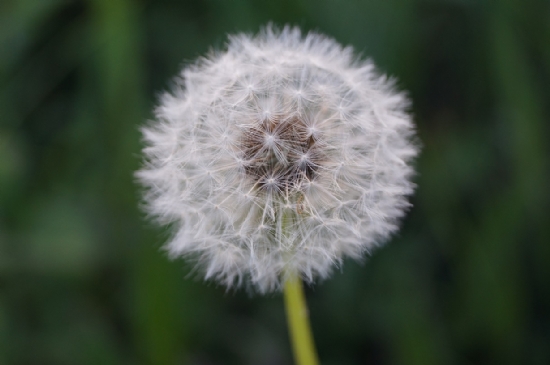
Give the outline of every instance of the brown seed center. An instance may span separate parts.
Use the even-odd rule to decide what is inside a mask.
[[[244,172],[251,178],[258,189],[281,193],[288,192],[300,188],[301,183],[315,178],[322,155],[318,145],[318,140],[310,128],[299,118],[293,117],[288,119],[274,118],[245,128],[242,139],[242,156],[244,163]]]

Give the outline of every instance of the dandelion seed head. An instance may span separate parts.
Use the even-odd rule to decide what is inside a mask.
[[[371,61],[357,61],[350,47],[344,48],[333,40],[315,33],[301,34],[298,28],[286,27],[279,31],[268,25],[258,36],[240,35],[231,36],[225,50],[212,54],[183,70],[173,91],[162,96],[153,121],[143,128],[145,164],[137,176],[145,188],[144,200],[147,211],[163,224],[172,224],[175,233],[166,247],[172,257],[191,256],[202,267],[205,277],[231,287],[248,284],[261,293],[280,289],[287,271],[296,271],[308,282],[327,277],[346,257],[359,258],[384,242],[398,227],[399,220],[409,205],[406,198],[413,192],[411,160],[417,155],[411,118],[406,111],[409,103],[402,93],[395,91],[391,81],[377,73]]]

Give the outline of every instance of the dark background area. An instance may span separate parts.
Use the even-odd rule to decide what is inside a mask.
[[[103,0],[2,0],[0,4],[0,364],[32,365],[143,364],[292,364],[281,294],[254,296],[201,281],[188,262],[168,260],[160,248],[170,232],[147,221],[139,209],[140,191],[132,175],[140,165],[140,126],[150,117],[157,98],[183,66],[211,49],[223,47],[227,33],[254,32],[269,21],[299,25],[304,31],[318,30],[374,59],[381,70],[397,78],[399,87],[409,91],[423,151],[417,162],[417,191],[412,200],[413,206],[398,235],[362,263],[348,261],[331,279],[307,289],[312,325],[323,365],[372,364],[550,364],[550,226],[549,222],[550,1],[398,0],[371,1],[313,0],[258,1],[250,0],[157,1]]]

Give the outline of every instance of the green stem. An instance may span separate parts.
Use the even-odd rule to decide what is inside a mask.
[[[287,319],[293,350],[296,365],[318,365],[319,363],[310,327],[308,312],[305,301],[302,283],[300,279],[296,273],[291,273],[287,279],[284,287],[285,307],[287,315]]]

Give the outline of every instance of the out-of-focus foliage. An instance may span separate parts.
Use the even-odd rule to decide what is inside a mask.
[[[148,223],[139,210],[139,192],[132,175],[140,163],[140,127],[152,113],[157,93],[167,88],[183,64],[224,43],[226,33],[257,30],[267,22],[299,24],[304,30],[317,29],[373,58],[382,70],[397,77],[401,88],[409,90],[424,152],[418,161],[418,190],[401,233],[362,264],[347,261],[339,274],[307,291],[314,333],[323,364],[550,364],[550,232],[549,215],[550,157],[550,1],[391,0],[379,1],[301,0],[285,1],[221,0],[189,1],[74,0],[5,0],[0,3],[0,364],[197,364],[290,364],[291,358],[281,296],[251,297],[196,280],[190,263],[168,261],[159,248],[169,233]]]

